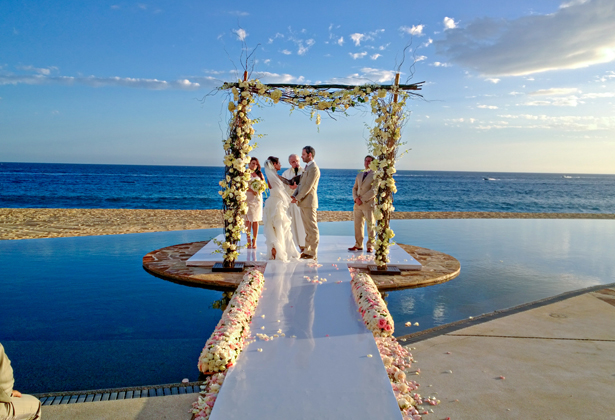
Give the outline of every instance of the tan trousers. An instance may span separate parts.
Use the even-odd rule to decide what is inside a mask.
[[[31,395],[23,394],[22,397],[11,397],[11,403],[4,403],[0,402],[0,420],[10,419],[13,420],[33,420],[41,418],[41,405],[39,400],[35,397]]]
[[[306,234],[305,245],[304,253],[311,256],[315,258],[317,257],[317,249],[319,242],[319,232],[317,224],[317,207],[300,207],[301,215],[305,229]]]
[[[354,214],[355,246],[359,248],[363,248],[364,230],[365,222],[367,222],[368,239],[366,245],[367,248],[374,248],[375,240],[375,230],[374,207],[365,205],[357,206],[355,203],[353,212]]]

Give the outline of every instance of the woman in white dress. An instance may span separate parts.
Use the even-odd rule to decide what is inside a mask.
[[[256,240],[259,228],[259,224],[262,220],[263,209],[263,204],[262,193],[248,188],[246,195],[246,201],[248,208],[245,220],[247,235],[247,248],[256,248]],[[249,169],[252,171],[251,175],[251,179],[255,177],[264,180],[259,161],[256,157],[252,157],[249,164]]]
[[[287,262],[301,257],[291,231],[291,221],[288,215],[288,210],[290,203],[290,198],[283,187],[288,181],[278,175],[281,165],[277,157],[269,157],[265,164],[264,169],[270,190],[270,195],[265,202],[264,209],[264,230],[267,247],[267,255],[268,259],[274,259]]]

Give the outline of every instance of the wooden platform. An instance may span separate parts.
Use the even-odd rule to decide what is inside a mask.
[[[201,241],[170,246],[153,251],[143,256],[143,266],[146,271],[160,278],[182,284],[219,290],[235,290],[242,278],[243,273],[213,273],[210,267],[192,267],[186,266],[186,261],[210,241]],[[423,265],[422,271],[402,271],[401,275],[391,276],[371,276],[381,291],[423,287],[445,282],[458,276],[460,271],[460,262],[452,256],[437,251],[410,245],[398,244],[402,248]],[[264,268],[265,264],[261,262],[246,263],[256,265]]]

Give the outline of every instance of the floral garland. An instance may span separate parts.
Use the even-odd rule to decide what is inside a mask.
[[[225,236],[224,241],[214,240],[224,254],[224,266],[231,267],[239,254],[238,243],[245,228],[243,218],[247,214],[246,193],[250,179],[250,173],[245,169],[250,160],[248,153],[255,147],[249,144],[254,132],[252,125],[255,121],[249,120],[248,115],[253,99],[249,90],[233,88],[233,101],[229,102],[228,108],[232,115],[229,125],[229,136],[224,142],[225,160],[225,179],[218,184],[225,190],[219,192],[223,199],[224,209]]]
[[[375,337],[384,337],[391,336],[394,331],[394,322],[376,286],[370,276],[364,272],[352,272],[351,286],[353,295],[359,311],[365,324]]]
[[[349,108],[358,106],[367,103],[372,95],[376,94],[380,97],[385,97],[389,88],[378,85],[370,85],[356,86],[349,89],[308,86],[286,86],[282,88],[276,88],[263,84],[257,79],[224,84],[218,89],[223,90],[236,90],[240,89],[253,95],[264,98],[266,102],[271,102],[276,104],[280,101],[291,105],[291,112],[296,109],[302,110],[307,109],[311,110],[311,119],[316,115],[316,125],[320,124],[321,118],[318,111],[334,112],[339,111],[346,112]]]
[[[245,273],[242,281],[236,290],[214,331],[207,341],[199,358],[198,367],[200,371],[206,374],[225,371],[234,364],[250,334],[250,329],[249,325],[254,314],[260,296],[264,286],[264,274],[255,269]]]
[[[192,404],[192,420],[208,420],[210,416],[218,394],[223,383],[227,372],[219,373],[209,376],[206,380],[204,385],[201,385],[201,390],[197,401]]]
[[[394,210],[393,201],[393,194],[397,191],[393,175],[396,171],[395,166],[398,148],[401,144],[401,129],[407,116],[404,112],[405,101],[409,97],[408,92],[393,90],[393,98],[379,97],[371,99],[372,112],[376,117],[376,125],[370,129],[370,136],[368,144],[376,159],[371,162],[370,169],[374,171],[374,178],[373,185],[376,190],[376,205],[374,211],[376,222],[375,261],[379,269],[385,268],[389,260],[389,247],[392,239],[395,235],[390,226],[390,217]]]

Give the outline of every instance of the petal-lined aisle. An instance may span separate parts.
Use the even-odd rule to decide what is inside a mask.
[[[253,334],[259,337],[245,347],[235,366],[230,370],[215,403],[211,419],[265,419],[282,418],[305,419],[371,419],[376,418],[401,419],[402,415],[372,334],[365,326],[354,302],[350,286],[351,276],[345,264],[283,263],[269,262],[265,271],[265,288],[251,326]]]

